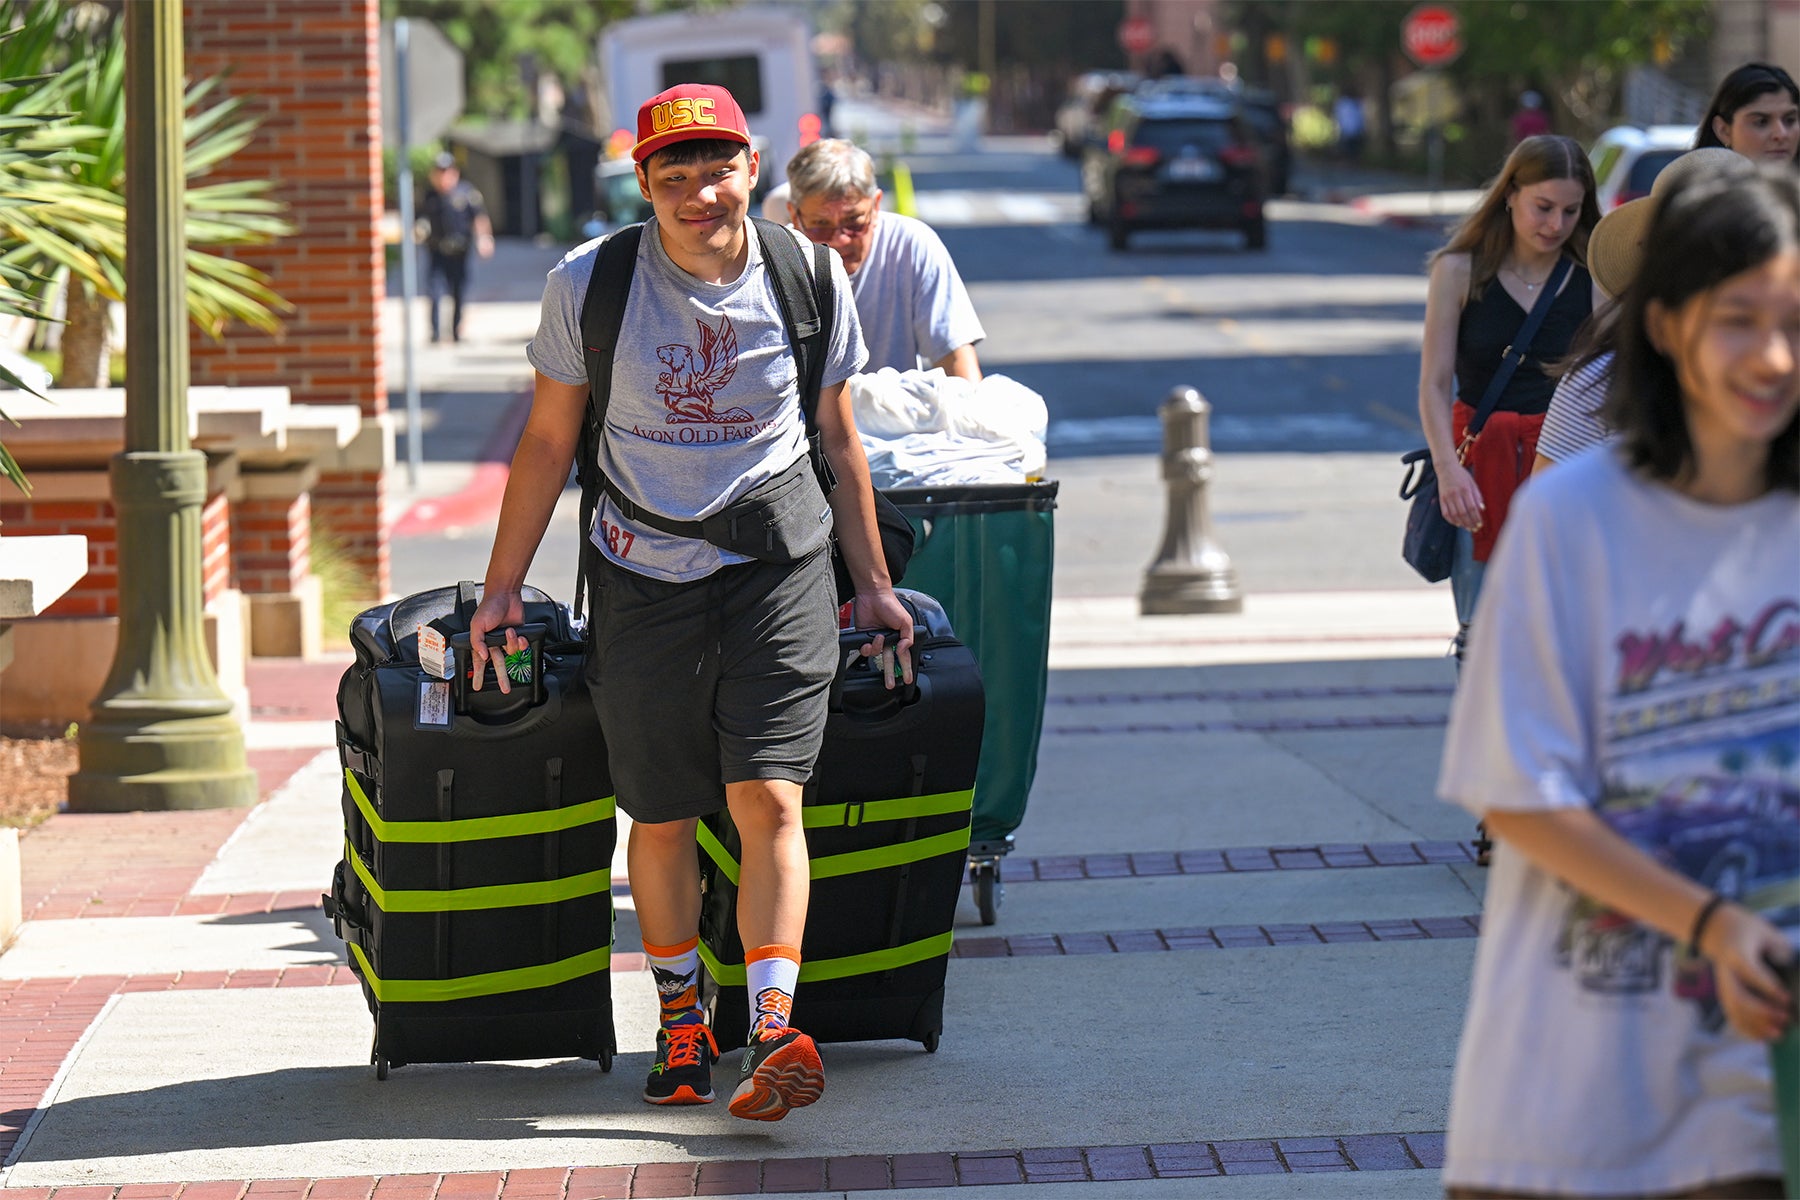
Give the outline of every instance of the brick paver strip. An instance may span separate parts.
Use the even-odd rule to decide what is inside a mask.
[[[4,1200],[340,1200],[617,1200],[654,1197],[967,1187],[974,1189],[1010,1184],[1110,1182],[1226,1175],[1436,1169],[1441,1166],[1444,1136],[1440,1131],[1284,1139],[1016,1149],[792,1159],[693,1161],[619,1166],[536,1169],[469,1174],[81,1186],[0,1190]]]
[[[1074,955],[1296,946],[1384,941],[1449,940],[1476,938],[1479,932],[1478,916],[1456,916],[1315,924],[1239,925],[1209,928],[1190,928],[1008,937],[963,937],[956,940],[951,949],[952,958],[995,958],[1041,956],[1048,954]]]
[[[1451,697],[1455,689],[1449,685],[1429,684],[1423,685],[1372,686],[1362,685],[1333,687],[1329,686],[1253,689],[1225,689],[1209,691],[1175,691],[1132,693],[1099,693],[1080,695],[1052,695],[1046,698],[1046,705],[1077,707],[1186,702],[1243,702],[1412,696]]]
[[[1475,857],[1472,843],[1449,841],[1352,844],[1286,845],[1085,856],[1011,857],[1002,860],[1001,872],[1005,882],[1064,881],[1299,870],[1343,869],[1473,863]]]
[[[1155,734],[1272,733],[1418,728],[1441,728],[1447,724],[1447,713],[1431,714],[1386,714],[1325,718],[1276,718],[1206,721],[1160,722],[1137,722],[1101,725],[1093,724],[1046,725],[1042,733],[1047,736],[1103,736]]]

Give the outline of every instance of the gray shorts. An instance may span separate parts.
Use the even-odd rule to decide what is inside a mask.
[[[810,777],[823,740],[829,685],[835,668],[837,639],[835,586],[828,554],[822,551],[796,564],[751,562],[728,566],[701,580],[670,584],[623,569],[594,553],[587,676],[607,746],[618,807],[635,821],[655,823],[699,817],[725,807],[724,784],[772,778],[805,783]]]

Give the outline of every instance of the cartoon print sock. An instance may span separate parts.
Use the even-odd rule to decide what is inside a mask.
[[[749,951],[746,957],[747,987],[750,1006],[751,1040],[759,1040],[780,1034],[788,1027],[800,964],[800,951],[796,948],[784,945],[766,945]]]
[[[698,936],[672,947],[659,947],[645,943],[644,948],[660,998],[660,1024],[665,1027],[688,1022],[704,1022],[704,1013],[700,1003],[698,987]]]

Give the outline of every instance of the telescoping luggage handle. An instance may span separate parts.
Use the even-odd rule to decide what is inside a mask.
[[[516,632],[528,642],[526,650],[516,655],[505,655],[506,630],[488,631],[484,640],[490,650],[482,682],[482,692],[499,692],[498,670],[505,669],[514,694],[525,688],[531,707],[545,703],[547,685],[543,668],[544,646],[550,628],[546,624],[539,622],[516,626]],[[469,632],[465,630],[452,635],[447,642],[455,658],[451,681],[455,708],[458,713],[468,712],[474,663]]]

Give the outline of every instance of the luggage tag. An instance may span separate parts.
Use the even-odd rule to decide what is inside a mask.
[[[452,713],[449,679],[454,665],[444,633],[431,623],[419,626],[417,635],[418,659],[421,672],[426,678],[419,679],[417,708],[413,727],[420,730],[447,729],[451,723]]]

